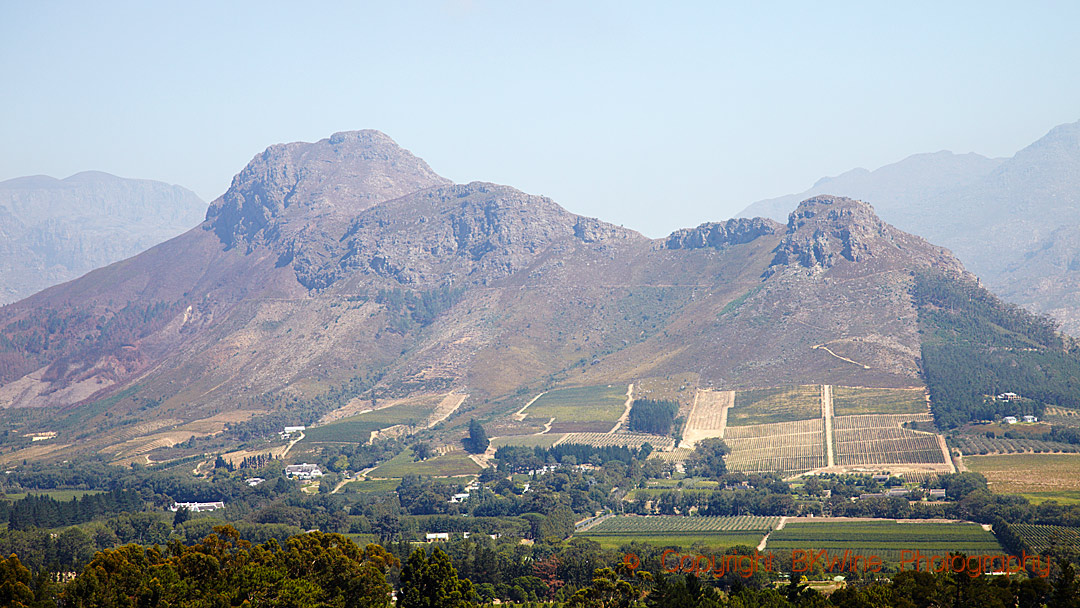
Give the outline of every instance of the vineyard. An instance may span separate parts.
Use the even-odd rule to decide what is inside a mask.
[[[695,401],[683,431],[684,445],[691,446],[701,439],[712,437],[722,437],[726,424],[724,410],[732,405],[735,394],[731,391],[720,391],[700,389],[697,393]]]
[[[423,424],[431,414],[437,403],[431,402],[421,402],[396,405],[376,410],[371,410],[321,426],[310,428],[305,431],[305,442],[316,443],[326,442],[337,443],[366,443],[370,438],[371,432],[402,424],[409,426]]]
[[[993,535],[977,524],[950,522],[902,522],[891,520],[869,520],[849,521],[821,520],[813,522],[793,522],[789,519],[784,528],[771,533],[765,549],[774,551],[801,550],[827,550],[831,553],[840,553],[846,550],[866,556],[877,555],[889,565],[896,566],[903,550],[918,551],[924,554],[946,555],[952,552],[961,552],[971,555],[1002,553],[1003,549]]]
[[[1062,442],[1053,442],[1022,438],[987,437],[983,435],[962,435],[957,438],[960,448],[965,455],[976,455],[1022,453],[1030,452],[1039,453],[1061,452],[1066,453],[1075,453],[1080,452],[1080,445],[1075,445]]]
[[[535,434],[533,435],[519,435],[493,438],[491,441],[491,447],[498,448],[507,445],[549,448],[564,438],[564,434]]]
[[[1080,550],[1080,528],[1060,526],[1025,524],[1010,524],[1009,528],[1021,539],[1030,551],[1037,553],[1041,553],[1051,548],[1067,547],[1073,551]]]
[[[538,418],[545,421],[554,418],[551,432],[606,432],[611,430],[625,410],[627,385],[600,385],[594,386],[560,389],[546,392],[524,410],[524,415],[529,418]]]
[[[648,443],[656,450],[671,450],[674,446],[674,439],[669,436],[661,436],[644,433],[626,432],[618,432],[616,433],[567,433],[559,443],[587,445],[597,447],[623,446],[633,448],[639,448]]]
[[[727,426],[740,426],[790,422],[821,417],[821,387],[816,385],[795,386],[737,391],[735,395],[734,404],[728,414]]]
[[[925,391],[921,389],[884,389],[835,386],[833,390],[833,407],[834,415],[884,414],[923,414],[929,412]]]
[[[833,418],[836,464],[844,466],[871,464],[943,464],[947,463],[937,436],[929,433],[922,433],[902,428],[901,424],[907,422],[929,423],[933,420],[929,414],[915,415],[873,415],[840,416]]]
[[[825,466],[824,435],[823,418],[818,419],[738,427],[728,427],[725,434],[725,442],[731,450],[725,461],[730,470],[740,472],[766,472],[770,471],[799,472]]]
[[[588,531],[588,535],[618,535],[622,536],[640,534],[664,534],[674,536],[691,534],[696,535],[711,532],[740,532],[751,531],[764,533],[774,529],[780,521],[780,517],[752,516],[715,517],[680,516],[618,516],[607,519]]]

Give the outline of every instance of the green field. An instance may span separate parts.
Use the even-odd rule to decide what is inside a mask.
[[[354,491],[362,493],[385,493],[395,491],[400,484],[400,479],[376,479],[368,480],[349,481],[342,489],[342,491]]]
[[[804,420],[822,417],[820,385],[803,385],[736,391],[734,405],[728,413],[728,426],[744,426]]]
[[[923,414],[928,412],[924,389],[893,389],[859,388],[836,386],[833,389],[833,408],[835,416],[866,414]]]
[[[1037,505],[1052,500],[1064,505],[1075,505],[1080,504],[1080,491],[1061,491],[1057,492],[1040,492],[1026,493],[1020,494],[1033,504]]]
[[[418,462],[413,461],[413,455],[411,449],[407,449],[368,473],[371,478],[401,478],[407,475],[415,475],[449,477],[456,476],[468,476],[478,474],[481,469],[463,452],[454,452],[437,456]]]
[[[866,556],[877,555],[889,566],[895,567],[901,558],[901,552],[907,550],[930,554],[947,555],[951,552],[962,552],[969,555],[1002,553],[1003,549],[991,532],[985,530],[975,523],[932,522],[903,523],[890,520],[857,520],[849,521],[823,520],[815,522],[788,522],[783,529],[772,532],[765,549],[778,552],[798,549],[819,551],[823,549],[838,554],[846,550]]]
[[[398,405],[366,412],[325,425],[306,429],[304,442],[319,443],[364,443],[369,440],[371,432],[400,424],[415,425],[422,424],[434,409],[435,403],[411,403]]]
[[[725,548],[737,545],[757,546],[766,532],[778,524],[780,518],[751,516],[727,517],[669,516],[618,516],[607,519],[588,530],[575,535],[596,541],[606,548],[615,548],[631,542],[643,542],[663,546],[689,547],[695,543],[715,548]]]
[[[524,411],[525,417],[546,420],[554,418],[553,431],[571,430],[581,432],[608,432],[625,411],[627,387],[623,385],[598,385],[594,386],[559,389],[546,392]],[[568,426],[573,428],[555,429],[556,425]]]
[[[1067,547],[1073,550],[1080,550],[1080,528],[1074,527],[1025,524],[1012,524],[1008,527],[1034,552],[1041,553],[1052,547]]]
[[[541,435],[525,435],[498,437],[491,440],[491,444],[495,449],[508,445],[528,447],[541,447],[548,448],[565,435],[561,434],[543,434]]]
[[[76,497],[81,498],[85,495],[92,495],[101,494],[103,491],[97,490],[57,489],[59,490],[34,490],[29,492],[17,493],[8,493],[3,495],[3,499],[12,501],[24,498],[29,494],[38,495],[45,495],[59,501],[66,502]]]

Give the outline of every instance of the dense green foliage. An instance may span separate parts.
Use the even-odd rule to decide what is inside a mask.
[[[423,549],[417,549],[408,559],[401,572],[401,581],[402,591],[397,604],[397,608],[467,608],[476,604],[476,595],[470,581],[460,579],[447,554],[437,547],[429,558]]]
[[[700,441],[696,444],[693,452],[687,459],[684,465],[688,476],[717,477],[726,474],[726,465],[723,457],[728,453],[728,448],[722,439],[714,438],[708,438]]]
[[[480,454],[486,451],[491,442],[482,426],[476,419],[471,419],[469,425],[468,436],[464,441],[466,451],[475,454]]]
[[[88,494],[80,498],[76,497],[64,503],[48,496],[32,494],[11,504],[0,503],[0,514],[7,512],[8,530],[25,530],[33,527],[48,528],[73,525],[90,521],[98,517],[126,512],[138,512],[144,510],[145,504],[137,492],[121,489],[116,489],[106,493],[96,494]]]
[[[1080,354],[1072,343],[1062,337],[1051,318],[1034,315],[1016,306],[1004,303],[973,281],[932,271],[916,274],[913,292],[923,333],[922,356],[923,370],[930,393],[936,422],[941,428],[952,428],[973,420],[990,419],[1003,415],[1040,414],[1046,404],[1080,408]],[[995,400],[993,396],[1005,392],[1013,392],[1029,399],[1025,402]]]
[[[634,400],[628,419],[629,429],[635,431],[663,435],[670,433],[674,422],[679,410],[679,406],[677,402],[669,400],[656,400],[644,398]]]

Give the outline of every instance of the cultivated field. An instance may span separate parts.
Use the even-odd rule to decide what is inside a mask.
[[[669,436],[661,436],[644,433],[630,432],[616,432],[614,433],[567,433],[559,443],[566,443],[588,445],[597,447],[624,446],[632,448],[641,448],[646,442],[656,449],[670,450],[674,447],[674,439]]]
[[[1024,524],[1010,524],[1009,528],[1020,537],[1030,550],[1036,553],[1041,553],[1053,547],[1067,547],[1075,551],[1080,549],[1080,528],[1076,527]]]
[[[719,391],[698,389],[693,406],[683,431],[683,439],[682,446],[691,448],[702,439],[713,437],[723,437],[726,424],[726,415],[725,410],[733,405],[735,396],[734,391]]]
[[[658,545],[688,547],[697,542],[712,547],[728,547],[738,545],[757,546],[765,534],[779,523],[780,518],[750,516],[728,517],[648,516],[616,516],[608,519],[579,535],[599,542],[606,547],[615,547],[632,542],[645,542]]]
[[[983,474],[987,479],[991,490],[996,493],[1036,493],[1080,490],[1080,454],[1016,454],[1012,455],[978,456],[964,456],[964,462],[968,469]]]
[[[739,472],[766,472],[770,471],[799,472],[825,466],[824,435],[823,418],[749,426],[730,427],[726,428],[724,441],[731,450],[725,460],[729,470]]]
[[[366,443],[370,438],[371,432],[398,425],[415,426],[423,425],[433,411],[441,397],[436,397],[432,399],[400,404],[365,412],[324,425],[307,429],[305,433],[305,443]]]
[[[500,437],[493,438],[491,441],[491,447],[498,448],[507,445],[530,447],[541,447],[548,448],[552,446],[563,438],[565,434],[542,434],[538,435],[523,435]]]
[[[788,422],[822,417],[821,400],[821,387],[816,385],[794,386],[736,391],[734,401],[734,405],[728,413],[727,423],[728,427]]]
[[[367,474],[369,478],[401,478],[407,475],[416,475],[446,477],[466,476],[478,474],[481,468],[463,451],[455,451],[430,458],[424,461],[417,462],[413,461],[413,454],[411,449],[406,449],[388,461],[378,466]]]
[[[1080,426],[1080,410],[1064,408],[1052,406],[1048,406],[1043,415],[1043,421],[1048,423],[1066,426]]]
[[[823,518],[815,521],[787,521],[782,529],[771,532],[765,549],[778,552],[797,549],[818,551],[825,549],[831,554],[839,554],[846,550],[866,556],[877,555],[889,566],[896,567],[903,550],[918,551],[924,554],[947,555],[951,552],[962,552],[969,555],[998,554],[1004,551],[992,533],[973,523],[879,520],[840,520]]]
[[[545,420],[554,419],[550,432],[597,432],[602,433],[610,431],[625,411],[627,385],[599,385],[594,386],[559,389],[544,393],[524,410],[525,417]]]
[[[901,427],[902,423],[915,421],[925,425],[933,422],[930,414],[912,415],[872,415],[838,416],[833,419],[836,464],[842,466],[873,464],[948,464],[937,435],[909,430]]]
[[[374,479],[370,480],[363,480],[351,481],[347,483],[343,487],[342,491],[347,492],[372,493],[386,493],[395,491],[400,484],[400,479]]]
[[[882,389],[833,386],[833,405],[834,415],[885,414],[922,414],[929,413],[925,391],[921,389]]]
[[[1048,442],[1039,440],[1022,438],[1013,439],[1002,437],[989,438],[984,435],[960,435],[957,439],[960,448],[965,455],[1006,454],[1023,453],[1047,453],[1054,452],[1075,453],[1080,452],[1080,446],[1061,442]]]

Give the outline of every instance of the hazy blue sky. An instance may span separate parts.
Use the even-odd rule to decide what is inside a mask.
[[[270,143],[324,138],[337,130],[381,129],[454,181],[490,180],[551,197],[573,212],[596,216],[658,236],[678,227],[728,218],[754,200],[806,189],[818,178],[861,166],[872,169],[914,153],[946,150],[1008,156],[1058,124],[1080,120],[1080,45],[1076,41],[1080,3],[903,2],[793,3],[480,2],[277,3],[265,2],[0,2],[0,180],[33,173],[62,177],[87,169],[182,184],[210,201],[224,192],[234,174]]]

